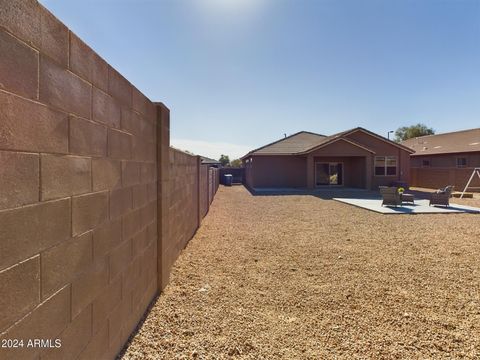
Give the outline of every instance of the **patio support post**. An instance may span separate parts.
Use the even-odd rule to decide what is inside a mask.
[[[169,264],[167,244],[168,228],[167,214],[168,210],[168,196],[169,166],[170,160],[169,156],[170,140],[170,110],[162,103],[155,103],[157,112],[157,203],[157,284],[159,292],[163,291],[168,282],[169,278],[168,264]]]
[[[372,190],[373,167],[373,157],[374,156],[370,155],[365,157],[366,161],[365,160],[366,166],[365,173],[366,171],[366,183],[365,183],[367,191],[368,190]]]
[[[307,167],[306,171],[307,181],[307,188],[310,189],[314,189],[315,181],[314,176],[315,178],[314,169],[314,160],[313,156],[309,154],[308,156],[307,154]]]

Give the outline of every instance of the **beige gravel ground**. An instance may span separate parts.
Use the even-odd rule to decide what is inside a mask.
[[[415,215],[382,215],[330,200],[309,196],[252,196],[242,187],[220,188],[212,208],[196,235],[181,255],[174,268],[169,286],[158,299],[126,350],[123,359],[182,359],[186,358],[213,359],[233,358],[244,359],[350,359],[355,358],[396,359],[480,359],[480,215],[463,214]],[[479,198],[454,201],[468,205],[480,206]]]

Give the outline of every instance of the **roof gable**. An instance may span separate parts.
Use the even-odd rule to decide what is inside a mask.
[[[364,150],[373,154],[375,154],[376,153],[372,150],[359,143],[347,138],[341,137],[335,137],[337,138],[332,138],[327,141],[326,141],[315,147],[310,149],[304,153],[310,153],[315,151],[329,146],[335,143],[341,142],[345,142],[355,147],[360,148]]]
[[[342,136],[347,136],[352,134],[356,132],[361,132],[365,134],[373,137],[388,144],[401,149],[410,153],[411,153],[415,152],[410,148],[402,144],[393,141],[366,129],[361,127],[359,127],[346,131],[342,133]]]

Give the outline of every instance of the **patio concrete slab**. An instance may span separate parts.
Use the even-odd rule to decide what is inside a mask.
[[[448,207],[438,206],[429,206],[429,200],[422,199],[416,200],[414,204],[404,204],[398,207],[382,206],[382,199],[348,198],[333,198],[337,201],[383,214],[437,214],[460,213],[469,213],[480,214],[480,208],[476,208],[457,204],[452,204]]]
[[[272,195],[276,196],[281,195],[314,195],[337,197],[367,197],[371,196],[376,193],[363,189],[343,187],[330,187],[310,189],[304,188],[290,188],[284,187],[268,188],[264,187],[262,188],[255,188],[251,189],[254,195]]]

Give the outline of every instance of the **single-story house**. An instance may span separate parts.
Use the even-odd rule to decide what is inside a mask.
[[[472,173],[474,168],[480,168],[480,128],[425,136],[409,139],[402,142],[402,145],[409,147],[415,151],[411,156],[411,164],[410,183],[414,186],[429,188],[439,188],[448,185],[454,185],[457,191],[463,190]],[[476,175],[472,181],[471,186],[476,187],[480,187],[480,181]]]
[[[221,168],[222,166],[221,162],[217,160],[209,158],[204,156],[200,156],[202,165],[207,165],[210,167]]]
[[[245,169],[245,183],[250,189],[263,188],[302,188],[313,189],[319,187],[341,186],[368,189],[374,189],[381,185],[389,185],[396,182],[408,182],[409,176],[409,156],[414,151],[403,145],[396,143],[363,128],[358,127],[353,129],[329,136],[303,131],[297,133],[251,151],[242,158]]]

